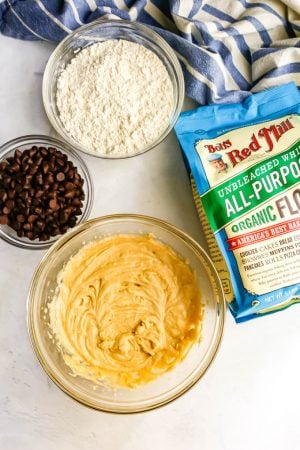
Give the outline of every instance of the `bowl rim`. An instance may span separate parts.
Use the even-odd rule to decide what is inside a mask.
[[[56,241],[43,257],[36,269],[32,278],[27,298],[27,328],[31,345],[36,356],[44,371],[53,383],[69,397],[81,404],[94,410],[110,413],[121,414],[133,414],[140,413],[159,408],[177,399],[199,382],[211,365],[215,358],[220,346],[223,337],[226,311],[226,303],[221,281],[216,269],[207,253],[196,240],[180,229],[166,221],[149,216],[136,214],[112,214],[88,220],[77,226],[71,231]],[[193,376],[189,382],[174,394],[164,399],[142,406],[133,405],[136,409],[129,410],[119,409],[114,406],[107,408],[82,398],[73,391],[71,393],[68,389],[58,378],[45,360],[39,346],[34,326],[34,298],[35,286],[38,279],[48,260],[49,256],[59,250],[70,240],[75,236],[96,224],[114,220],[121,220],[124,219],[141,220],[158,225],[171,232],[181,239],[188,242],[196,252],[204,256],[209,265],[209,269],[213,272],[211,276],[216,283],[215,287],[218,293],[218,309],[217,313],[218,319],[215,327],[212,344],[208,354],[208,360],[200,372],[196,374],[192,372]]]
[[[35,144],[36,145],[55,146],[60,148],[68,155],[74,158],[81,173],[85,179],[85,187],[84,189],[87,201],[86,206],[78,220],[79,220],[78,225],[79,225],[88,219],[93,205],[94,193],[94,187],[91,175],[87,165],[82,158],[69,143],[51,136],[40,134],[30,134],[11,139],[0,146],[0,162],[6,158],[9,152],[17,150],[19,146]],[[54,240],[49,239],[48,241],[24,241],[20,238],[10,236],[2,230],[2,226],[0,226],[0,238],[4,241],[19,248],[34,250],[43,250],[49,248],[63,236],[69,232],[72,228],[62,235],[58,235]]]
[[[185,91],[185,86],[182,68],[175,52],[169,44],[155,31],[143,24],[121,19],[105,19],[101,18],[87,24],[81,26],[68,35],[59,43],[50,56],[46,65],[44,72],[42,86],[42,95],[45,112],[51,124],[60,137],[78,150],[93,157],[105,159],[125,159],[139,156],[158,146],[167,136],[173,129],[181,111],[183,106]],[[64,46],[80,36],[85,31],[101,25],[104,27],[109,26],[122,29],[124,31],[132,30],[142,34],[144,38],[153,42],[153,39],[158,48],[163,51],[164,55],[168,60],[172,68],[175,77],[177,81],[176,86],[176,101],[174,104],[173,112],[168,125],[156,140],[137,153],[125,155],[114,155],[98,154],[88,151],[88,149],[70,136],[60,124],[58,120],[53,113],[53,109],[48,98],[48,91],[52,81],[51,70]]]

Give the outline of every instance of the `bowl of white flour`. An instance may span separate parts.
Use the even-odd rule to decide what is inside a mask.
[[[89,154],[104,158],[125,158],[141,154],[157,146],[172,129],[181,110],[184,96],[184,82],[181,67],[173,50],[158,34],[141,24],[117,20],[98,20],[76,30],[61,42],[50,57],[43,77],[43,99],[46,112],[52,125],[59,135],[75,148]]]

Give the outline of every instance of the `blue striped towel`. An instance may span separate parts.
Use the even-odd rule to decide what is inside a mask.
[[[202,104],[240,101],[251,92],[259,91],[272,86],[294,80],[300,87],[300,0],[105,0],[0,0],[0,29],[3,34],[22,39],[59,41],[80,25],[90,22],[98,18],[118,18],[141,22],[150,26],[166,39],[176,52],[184,71],[187,95]]]

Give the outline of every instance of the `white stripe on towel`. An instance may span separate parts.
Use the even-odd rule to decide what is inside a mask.
[[[251,92],[257,92],[273,87],[293,81],[299,86],[300,84],[300,73],[288,73],[280,76],[276,75],[274,77],[270,77],[263,79],[256,84],[255,85],[251,90]]]
[[[95,0],[86,0],[86,4],[87,3],[89,7],[92,12],[96,10],[98,9],[96,8],[98,8],[96,3]]]
[[[35,0],[35,1],[42,11],[55,23],[64,31],[68,33],[70,33],[73,31],[67,27],[48,11],[41,1],[42,0]]]
[[[176,32],[176,27],[174,23],[158,8],[150,1],[145,5],[144,9],[151,17],[163,27],[168,30]]]
[[[10,1],[11,0],[7,0],[7,2],[10,8],[13,13],[17,18],[19,21],[27,30],[38,38],[43,40],[47,40],[47,39],[37,33],[28,26],[21,18],[14,9]]]
[[[73,0],[65,0],[67,4],[68,3],[70,5],[73,12],[74,17],[76,21],[79,25],[83,25],[83,23],[80,19],[77,8],[76,7]]]
[[[118,8],[122,10],[128,11],[128,7],[125,2],[124,0],[114,0],[115,5],[116,3],[117,8]]]
[[[179,60],[182,61],[186,68],[191,74],[195,78],[197,79],[209,87],[214,94],[214,95],[216,99],[220,98],[220,97],[217,92],[216,85],[201,74],[191,66],[190,65],[185,57],[184,57],[179,53],[176,50],[175,52]]]
[[[185,17],[187,18],[189,15],[193,7],[194,3],[194,1],[192,0],[183,0],[185,1],[181,1],[180,4],[179,9],[177,14],[180,16]]]

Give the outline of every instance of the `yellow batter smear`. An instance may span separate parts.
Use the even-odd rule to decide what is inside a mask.
[[[149,235],[117,235],[93,242],[85,246],[69,260],[58,276],[58,291],[49,305],[50,325],[58,346],[66,363],[76,375],[115,387],[132,388],[151,381],[172,368],[184,358],[190,348],[200,337],[203,310],[195,275],[187,263],[182,259],[169,247]]]

